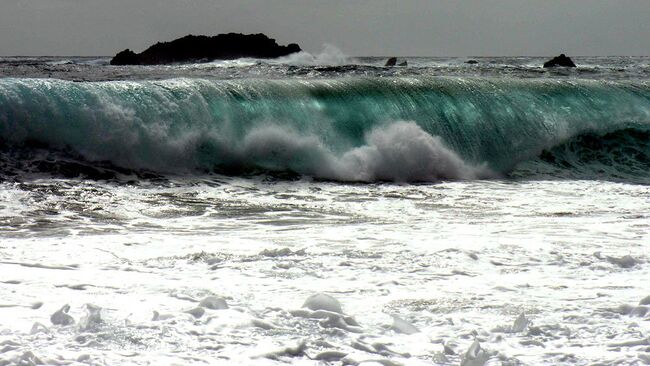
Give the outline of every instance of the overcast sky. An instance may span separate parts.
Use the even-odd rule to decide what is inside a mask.
[[[332,44],[348,55],[445,56],[533,55],[548,56],[563,52],[572,55],[650,55],[650,0],[317,0],[0,0],[0,55],[112,55],[127,47],[139,52],[157,41],[171,40],[187,34],[214,34],[230,32],[264,33],[284,44],[298,42],[306,51],[319,52],[324,44]]]

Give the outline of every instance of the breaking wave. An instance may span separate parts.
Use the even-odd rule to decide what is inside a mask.
[[[348,78],[332,80],[240,80],[178,79],[159,81],[72,82],[47,79],[0,79],[0,137],[2,173],[21,171],[19,161],[39,161],[56,173],[57,161],[92,166],[108,165],[122,170],[200,174],[204,173],[282,172],[340,181],[388,181],[409,182],[454,179],[481,179],[510,174],[514,169],[519,175],[534,176],[550,166],[566,175],[622,178],[649,176],[650,87],[646,83],[590,81],[482,79],[478,78]]]

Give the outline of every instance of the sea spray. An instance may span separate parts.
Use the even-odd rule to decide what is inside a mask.
[[[468,166],[453,152],[446,148],[439,138],[430,136],[414,123],[401,121],[372,129],[364,138],[364,145],[351,149],[339,157],[315,136],[303,136],[276,126],[268,126],[253,130],[243,139],[243,143],[230,153],[230,164],[236,166],[258,166],[271,171],[292,171],[310,175],[315,177],[345,181],[395,181],[399,182],[420,181],[434,181],[442,179],[470,179],[482,176],[486,177],[492,175],[487,168]],[[221,151],[226,147],[220,147]]]
[[[279,58],[276,60],[265,61],[267,62],[292,65],[344,65],[350,62],[350,58],[345,53],[335,46],[330,44],[324,44],[321,52],[314,54],[304,51],[303,51]]]

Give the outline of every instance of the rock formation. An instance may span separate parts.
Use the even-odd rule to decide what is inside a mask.
[[[398,64],[397,63],[398,59],[395,57],[390,57],[386,62],[384,66],[386,67],[403,66],[408,66],[408,62],[405,60],[402,62]]]
[[[245,57],[258,58],[275,58],[302,51],[300,47],[294,43],[284,46],[278,45],[275,40],[270,38],[263,34],[252,34],[248,35],[233,33],[229,33],[210,37],[189,35],[170,42],[157,43],[138,55],[129,49],[120,52],[110,61],[111,65],[148,65],[193,62],[209,62],[215,60],[225,60]]]
[[[392,57],[388,59],[384,66],[387,67],[391,67],[395,66],[397,62],[397,58],[396,57]]]
[[[559,56],[555,57],[552,59],[544,63],[543,66],[545,68],[562,66],[560,67],[576,67],[576,66],[572,60],[568,57],[563,54]]]

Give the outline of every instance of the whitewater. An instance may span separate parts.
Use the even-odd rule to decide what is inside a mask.
[[[302,53],[275,60],[244,59],[197,64],[146,66],[110,66],[104,57],[0,57],[0,365],[433,365],[650,365],[650,125],[650,57],[576,57],[577,69],[542,69],[543,58],[516,57],[454,58],[409,57],[407,67],[384,67],[385,57],[349,57],[329,46],[320,54]]]

